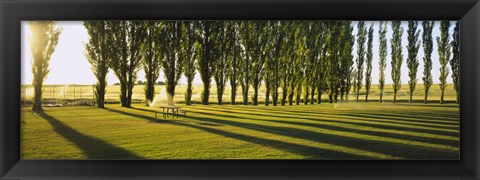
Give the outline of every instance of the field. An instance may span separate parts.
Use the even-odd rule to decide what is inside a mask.
[[[427,104],[419,103],[423,100],[422,85],[418,86],[414,97],[418,102],[411,104],[404,102],[409,98],[404,84],[399,97],[403,102],[394,104],[390,102],[382,103],[375,102],[378,95],[375,84],[372,88],[371,103],[355,102],[332,104],[326,103],[311,105],[273,106],[215,105],[198,105],[199,97],[195,106],[182,105],[183,93],[175,97],[178,105],[188,112],[187,117],[173,118],[155,118],[154,111],[161,111],[157,106],[164,104],[161,90],[156,103],[153,107],[148,107],[143,104],[134,104],[134,108],[123,108],[118,104],[108,104],[104,110],[90,106],[46,107],[43,112],[32,112],[29,106],[22,107],[21,130],[21,158],[26,159],[459,159],[459,106],[454,103],[455,93],[451,85],[447,88],[446,97],[448,104],[438,104],[439,90],[437,85],[432,86],[430,95],[431,103]],[[136,94],[142,93],[142,87],[138,86],[135,90]],[[391,100],[391,92],[387,92],[385,99]],[[200,88],[196,85],[194,94],[199,93]],[[108,93],[116,92],[113,85]],[[227,88],[225,100],[229,99]],[[142,98],[137,94],[137,100]]]

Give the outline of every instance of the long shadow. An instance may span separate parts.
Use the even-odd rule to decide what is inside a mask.
[[[447,123],[452,123],[458,122],[459,118],[459,115],[453,115],[450,117],[433,113],[415,112],[416,113],[404,112],[396,112],[388,111],[390,112],[376,113],[370,113],[374,115],[376,115],[377,114],[386,116],[390,116],[398,118],[413,118],[430,119],[434,118],[436,123],[438,122]],[[360,112],[363,113],[367,114],[370,112]],[[419,115],[421,114],[426,114],[424,115]]]
[[[363,130],[351,128],[346,128],[338,126],[334,126],[330,125],[313,123],[294,121],[289,121],[269,119],[248,118],[248,120],[262,121],[267,122],[271,122],[287,124],[303,126],[308,127],[314,127],[322,129],[327,129],[337,131],[341,131],[357,133],[361,134],[392,138],[397,139],[412,141],[425,142],[451,146],[458,147],[458,142],[460,141],[425,137],[421,137],[413,135],[402,134],[394,133]],[[244,118],[241,116],[235,116],[231,113],[223,116],[227,116],[231,118]],[[304,118],[300,118],[306,120],[317,120],[319,119]],[[251,114],[244,112],[236,112],[236,114]],[[333,122],[336,120],[326,120]]]
[[[321,143],[324,143],[364,150],[398,157],[414,159],[451,159],[458,158],[458,153],[446,150],[442,150],[403,144],[392,142],[384,142],[359,138],[354,138],[308,131],[301,130],[293,128],[268,126],[257,124],[239,122],[222,119],[201,117],[194,117],[190,116],[191,119],[229,125],[237,127],[280,135],[290,137],[313,141]],[[223,115],[200,112],[195,112],[201,114],[219,117],[230,117],[227,115]]]
[[[365,121],[386,122],[387,122],[399,124],[412,125],[416,126],[429,127],[443,129],[457,130],[459,125],[458,122],[437,122],[433,120],[421,119],[423,120],[413,119],[403,120],[400,118],[398,118],[393,115],[378,114],[370,113],[357,113],[355,114],[338,114],[338,116],[347,116],[351,118],[359,118],[359,117],[367,119],[369,119]],[[423,123],[421,124],[414,124],[416,123]]]
[[[124,111],[117,110],[109,108],[106,108],[104,109],[112,112],[121,114],[138,118],[141,118],[147,120],[152,123],[171,123],[174,121],[170,120],[162,119],[153,117],[155,115],[153,114],[152,113],[152,117],[143,115],[131,113]],[[153,113],[156,111],[143,109],[137,108],[130,108],[132,109],[139,110],[147,112],[151,112]]]
[[[49,122],[54,128],[55,132],[56,132],[63,137],[73,143],[84,152],[88,159],[143,159],[143,158],[123,148],[118,147],[103,140],[87,135],[81,133],[70,127],[59,120],[53,117],[42,111],[37,113],[39,116]]]
[[[356,120],[370,122],[374,121],[375,122],[393,123],[397,124],[410,125],[435,128],[457,130],[459,127],[447,127],[444,125],[457,125],[459,124],[454,122],[435,124],[436,122],[425,120],[417,120],[397,118],[382,118],[374,116],[369,117],[363,116],[363,118],[368,118],[368,120],[358,119],[354,119]],[[214,110],[206,108],[206,110],[213,111],[219,111],[231,113],[239,113],[258,116],[264,116],[281,118],[298,117],[305,119],[304,117],[318,117],[319,114],[309,113],[299,113],[301,114],[294,113],[294,114],[287,112],[275,112],[274,114],[270,114],[266,115],[259,112],[259,111],[269,113],[273,113],[267,110],[251,111],[246,112],[244,111],[233,111],[228,108]],[[324,114],[323,117],[327,117],[332,118],[336,116],[337,117],[344,114],[331,115],[333,114]],[[362,117],[361,113],[357,113],[358,116],[352,116],[351,120],[355,117],[355,118]],[[342,121],[331,119],[332,122],[346,122]],[[290,117],[286,117],[281,115],[273,115],[275,114],[284,114]],[[414,124],[416,123],[428,123],[426,124]],[[310,118],[305,118],[308,119]]]
[[[313,123],[294,121],[286,121],[269,119],[247,118],[250,120],[262,121],[267,122],[272,122],[284,124],[288,124],[309,127],[314,127],[322,129],[326,129],[336,131],[352,132],[355,133],[375,136],[392,138],[397,139],[411,141],[415,141],[422,142],[431,143],[450,146],[454,147],[458,147],[459,140],[452,140],[433,138],[425,137],[421,137],[413,135],[401,134],[395,133],[383,132],[364,130],[350,128],[346,128],[338,126],[334,126],[330,125]],[[242,118],[242,116],[235,116],[231,114],[225,116],[232,118]],[[236,114],[251,114],[244,112],[236,112]],[[301,118],[304,119],[306,118]]]
[[[301,117],[301,119],[316,121],[327,122],[333,122],[341,124],[352,125],[370,127],[375,128],[386,129],[404,131],[416,132],[433,134],[449,136],[456,137],[458,137],[459,132],[453,132],[434,130],[427,129],[423,129],[408,127],[401,127],[390,125],[386,125],[367,123],[359,122],[345,121],[341,121],[330,119],[328,120],[315,118],[311,118]],[[285,118],[284,116],[269,115],[270,117]],[[234,113],[239,113],[241,112],[236,112],[225,110],[216,110],[219,111],[224,111]],[[242,112],[246,114],[252,114],[247,112]],[[356,116],[354,115],[348,115],[354,117]],[[220,115],[218,114],[211,114],[214,115]],[[252,115],[256,115],[258,114],[254,114]]]
[[[229,132],[204,126],[196,125],[184,122],[178,121],[171,121],[171,124],[185,126],[189,127],[194,128],[226,137],[240,140],[252,143],[266,146],[306,156],[316,159],[372,159],[371,157],[348,153],[314,147],[296,144],[274,140],[265,139],[261,138]],[[121,111],[111,109],[107,109],[107,110],[125,115],[150,121],[154,118],[148,116],[142,115]],[[149,111],[144,109],[136,109],[142,111]]]
[[[332,111],[323,112],[317,111],[312,111],[306,110],[304,111],[288,110],[288,112],[284,111],[285,110],[262,109],[242,108],[244,109],[237,107],[224,107],[226,108],[239,110],[260,111],[264,111],[276,113],[288,113],[293,115],[304,114],[311,114],[320,115],[318,114],[327,115],[331,115],[332,113]],[[413,117],[425,119],[423,118],[431,118],[432,116],[432,114],[420,115],[420,112],[416,114],[406,115],[401,115],[406,113],[408,112],[402,112],[397,118],[401,116],[401,117],[410,119],[411,118]],[[436,115],[438,120],[452,121],[452,118],[444,117],[439,117],[438,118],[439,114],[434,114]],[[397,114],[399,113],[394,113]]]

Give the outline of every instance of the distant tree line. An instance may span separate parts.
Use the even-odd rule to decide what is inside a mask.
[[[365,89],[365,101],[367,102],[372,83],[373,35],[373,24],[368,26],[362,21],[357,22],[357,34],[353,34],[354,27],[351,21],[85,21],[84,25],[89,35],[85,53],[97,80],[95,95],[99,107],[103,107],[106,90],[106,75],[110,69],[118,77],[121,88],[120,100],[123,107],[131,107],[132,90],[135,84],[145,84],[145,94],[147,105],[154,99],[155,93],[154,87],[161,71],[164,75],[168,103],[172,104],[178,80],[183,76],[187,78],[186,104],[191,104],[194,77],[198,72],[203,83],[201,98],[202,104],[208,104],[212,79],[215,81],[218,104],[222,104],[223,94],[228,82],[231,88],[230,104],[237,104],[236,93],[240,87],[244,104],[258,105],[259,89],[263,84],[266,88],[265,97],[265,105],[286,105],[299,104],[303,98],[304,104],[321,103],[322,94],[327,93],[329,103],[347,101],[351,90],[355,94],[355,101],[359,102],[360,90]],[[404,31],[400,21],[390,21],[392,36],[386,38],[387,22],[382,21],[377,32],[379,36],[379,78],[380,102],[384,101],[385,74],[390,73],[393,83],[393,102],[396,102],[397,93],[401,86],[401,69],[403,61],[402,38]],[[407,63],[409,80],[410,102],[417,82],[417,73],[419,62],[417,56],[419,48],[423,47],[424,74],[422,78],[425,86],[425,103],[427,103],[429,90],[433,78],[431,74],[433,43],[432,30],[434,25],[433,21],[423,21],[419,30],[417,21],[409,21],[407,32]],[[450,63],[458,104],[459,71],[458,21],[455,26],[452,41],[449,33],[450,21],[441,21],[440,29],[441,35],[436,37],[440,68],[440,103],[444,103],[443,98],[449,71],[446,65]],[[45,43],[51,46],[57,44],[59,31],[52,22],[40,36],[48,37]],[[390,40],[391,72],[385,72],[388,48],[386,40]],[[34,68],[41,68],[35,62],[48,62],[49,56],[34,55]],[[136,82],[138,71],[143,68],[145,75],[145,82]],[[37,79],[46,74],[33,69]],[[354,45],[357,51],[355,60],[353,54]],[[249,98],[249,90],[253,90],[253,97]],[[50,54],[54,51],[43,50]]]

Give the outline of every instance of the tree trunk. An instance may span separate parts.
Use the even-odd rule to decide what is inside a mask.
[[[413,91],[410,91],[409,102],[411,105],[412,101]]]
[[[231,104],[234,105],[236,104],[235,100],[236,96],[236,88],[238,88],[234,85],[233,84],[235,83],[231,83]]]
[[[122,81],[121,79],[120,84],[121,92],[120,96],[121,104],[122,107],[127,107],[127,85],[125,80],[126,78]]]
[[[282,94],[281,105],[284,106],[285,106],[287,98],[287,90],[286,83],[284,83],[284,85],[282,89]]]
[[[34,111],[39,111],[43,110],[42,105],[42,89],[43,83],[41,83],[37,81],[37,83],[34,87],[35,96],[34,97],[34,103],[32,109]],[[36,78],[39,79],[41,78]]]
[[[321,104],[321,100],[323,99],[321,99],[322,93],[321,86],[318,86],[317,89],[317,103],[320,104]]]
[[[223,97],[223,92],[224,90],[222,85],[218,86],[217,84],[217,100],[219,105],[222,105],[223,103],[222,99]]]
[[[381,89],[380,92],[380,101],[378,102],[383,103],[383,89]]]
[[[193,89],[192,82],[193,78],[192,80],[189,80],[187,84],[187,89],[185,97],[186,105],[190,105],[192,104],[191,101]]]
[[[133,78],[131,75],[129,76],[128,87],[127,102],[126,107],[131,107],[131,103],[133,92],[133,87],[134,85]]]
[[[427,104],[428,102],[428,89],[425,89],[425,95],[424,100],[424,104]]]
[[[441,90],[440,104],[444,104],[444,89]]]
[[[288,95],[288,99],[289,103],[290,106],[294,104],[293,103],[294,92],[292,89],[292,92]]]
[[[202,96],[201,99],[203,105],[208,105],[209,103],[208,104],[209,98],[209,90],[210,86],[209,82],[207,83],[206,84],[204,80],[203,86],[203,90],[201,96]]]
[[[258,88],[259,82],[258,80],[255,80],[253,84],[254,91],[253,100],[253,105],[258,105],[258,92],[259,86]]]
[[[314,104],[315,99],[314,98],[315,93],[315,89],[316,88],[312,87],[310,97],[310,104]]]
[[[146,94],[145,92],[146,100],[146,106],[150,106],[153,102],[154,96],[154,88],[155,82],[152,81],[151,76],[152,75],[148,75],[149,79],[148,77],[145,88]]]
[[[396,94],[397,94],[397,91],[394,89],[394,100],[393,100],[393,103],[396,103]],[[394,87],[395,88],[395,87]]]
[[[248,92],[249,88],[248,84],[244,86],[243,91],[243,103],[244,105],[248,105]]]
[[[308,86],[306,86],[304,98],[304,105],[308,105],[309,101],[309,91]]]
[[[105,91],[105,83],[100,82],[99,85],[96,90],[97,106],[99,108],[104,108]]]
[[[273,99],[273,106],[277,106],[278,104],[278,97],[279,95],[278,90],[278,86],[275,86],[277,87],[273,89],[272,97]]]

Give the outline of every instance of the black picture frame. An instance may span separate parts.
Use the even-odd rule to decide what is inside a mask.
[[[74,178],[83,179],[94,178],[169,179],[173,178],[178,179],[459,179],[472,180],[480,178],[480,136],[479,109],[480,99],[479,63],[480,3],[476,0],[256,0],[126,0],[0,0],[0,56],[0,179],[55,179]],[[325,20],[460,20],[461,94],[461,120],[460,127],[461,145],[460,150],[461,156],[460,160],[420,160],[392,161],[388,160],[372,161],[348,161],[256,160],[191,160],[73,160],[20,160],[20,74],[21,36],[20,25],[22,20],[107,20],[139,19],[144,20],[173,19],[178,20],[188,19],[193,20],[225,20],[230,19],[263,20],[269,19],[292,20],[320,19]]]

